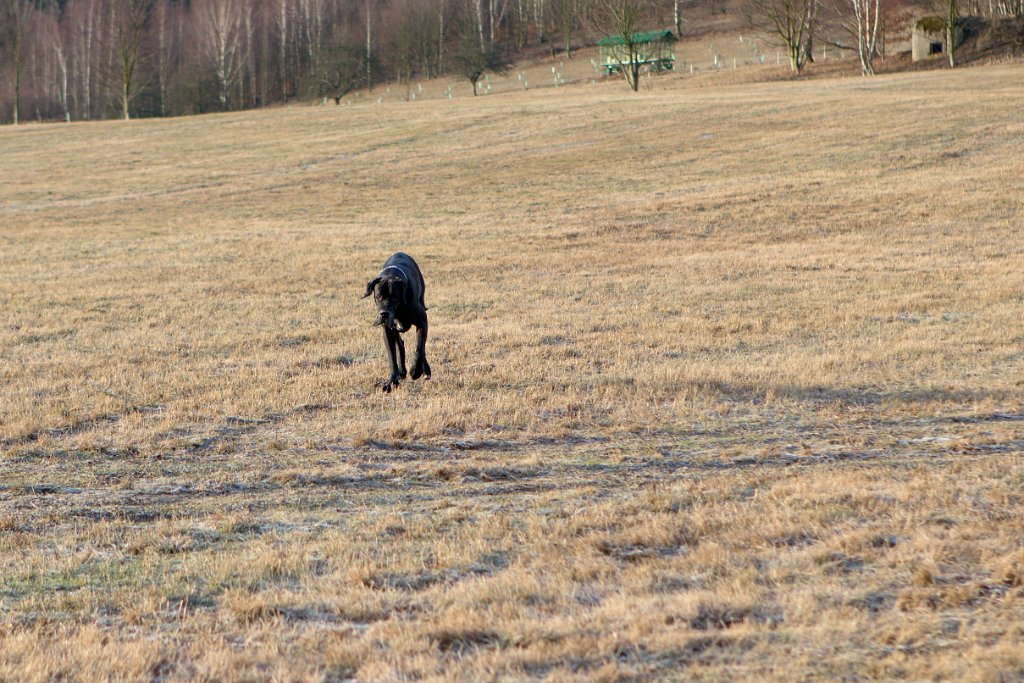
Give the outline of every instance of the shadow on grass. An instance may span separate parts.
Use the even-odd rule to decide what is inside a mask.
[[[6,448],[33,443],[46,436],[57,438],[72,436],[100,426],[113,424],[118,422],[130,415],[137,414],[155,413],[164,409],[164,405],[156,404],[145,404],[147,405],[128,406],[124,411],[83,418],[58,427],[44,428],[20,435],[0,439],[0,448]]]
[[[991,402],[1020,406],[1024,401],[1024,392],[1000,391],[977,389],[948,390],[944,389],[918,389],[884,390],[873,388],[783,385],[773,384],[762,385],[740,384],[718,381],[695,381],[686,383],[700,394],[712,394],[732,401],[761,404],[780,399],[823,405],[837,405],[847,407],[866,407],[886,405],[909,405],[927,403],[966,405]],[[1024,414],[993,413],[991,419],[1000,420],[1024,420]],[[971,415],[971,420],[985,421],[983,417]]]

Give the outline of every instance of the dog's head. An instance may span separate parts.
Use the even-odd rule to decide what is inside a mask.
[[[367,298],[372,294],[378,309],[378,316],[374,324],[396,329],[398,308],[407,300],[407,284],[403,279],[395,277],[381,276],[367,283],[366,289],[363,298]]]

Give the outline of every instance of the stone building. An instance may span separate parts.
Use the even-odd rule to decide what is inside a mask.
[[[946,20],[938,16],[927,16],[915,20],[912,27],[912,60],[915,62],[927,59],[942,57],[948,54],[948,36],[946,28]],[[963,39],[963,31],[958,22],[955,32],[955,37],[958,47]]]

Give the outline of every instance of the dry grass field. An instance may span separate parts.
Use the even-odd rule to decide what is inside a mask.
[[[1023,680],[1024,665],[1024,70],[1018,65],[876,77],[716,86],[668,76],[634,96],[618,81],[470,98],[285,109],[169,120],[0,128],[0,681],[673,680]],[[372,303],[358,297],[391,251],[414,254],[426,274],[433,376],[385,395],[374,388],[388,373]]]

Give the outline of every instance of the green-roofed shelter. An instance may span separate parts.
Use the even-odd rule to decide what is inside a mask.
[[[598,42],[602,67],[608,75],[613,74],[632,63],[648,64],[659,71],[673,68],[675,57],[672,47],[678,38],[669,30],[654,31],[630,34],[628,38],[622,34],[606,36]]]

